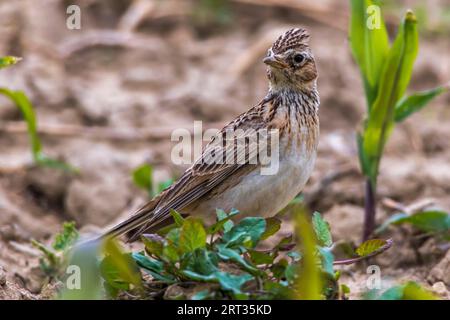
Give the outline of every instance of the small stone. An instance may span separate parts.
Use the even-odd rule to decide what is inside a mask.
[[[450,285],[450,250],[448,250],[446,254],[438,264],[437,264],[432,268],[428,277],[428,280],[434,282],[438,282],[442,281],[445,285]]]
[[[3,267],[0,266],[0,286],[4,286],[6,283],[6,272]]]
[[[437,282],[432,285],[432,290],[436,293],[442,297],[447,297],[448,293],[449,293],[445,285],[442,281],[438,282]]]

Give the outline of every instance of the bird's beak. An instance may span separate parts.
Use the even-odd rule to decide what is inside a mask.
[[[279,56],[275,55],[271,55],[269,56],[268,56],[263,59],[263,63],[275,68],[282,69],[288,66],[287,65],[287,64],[283,62],[281,58]]]

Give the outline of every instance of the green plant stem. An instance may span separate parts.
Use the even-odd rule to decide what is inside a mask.
[[[374,230],[375,226],[375,221],[376,211],[375,202],[376,186],[371,181],[368,177],[366,181],[365,192],[365,213],[364,222],[363,237],[363,241],[368,240]]]

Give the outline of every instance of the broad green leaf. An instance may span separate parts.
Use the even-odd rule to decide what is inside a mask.
[[[210,291],[206,289],[207,290],[203,290],[196,293],[191,297],[191,300],[204,300],[210,297],[211,295]]]
[[[219,257],[225,261],[230,261],[234,262],[238,264],[245,270],[253,274],[261,274],[260,270],[244,259],[242,255],[238,252],[235,250],[228,248],[227,249],[224,245],[220,245],[218,248],[218,253]]]
[[[233,292],[235,294],[240,294],[242,293],[241,289],[242,285],[254,278],[250,274],[245,273],[238,275],[234,275],[226,272],[220,271],[210,275],[202,275],[192,271],[186,270],[182,273],[189,278],[196,281],[213,282],[217,282],[221,284],[222,289]]]
[[[396,286],[392,287],[383,292],[377,299],[378,300],[401,300],[403,295],[403,291],[404,287],[402,286]]]
[[[444,92],[449,90],[449,86],[442,86],[429,90],[425,91],[412,94],[413,95],[403,97],[397,104],[395,108],[395,114],[394,119],[397,123],[402,121],[412,114],[420,110],[430,102],[434,98]]]
[[[145,234],[141,236],[141,239],[145,246],[145,249],[148,254],[153,255],[157,257],[161,257],[162,255],[165,239],[159,236],[160,235],[152,234]]]
[[[123,280],[123,281],[136,286],[137,287],[141,287],[141,278],[136,265],[132,257],[128,254],[124,254],[116,243],[113,239],[107,239],[104,244],[103,248],[105,255],[105,259],[108,259],[110,265],[114,267],[117,273],[119,279]]]
[[[378,173],[379,162],[386,142],[394,123],[395,107],[398,101],[403,95],[410,80],[414,61],[416,57],[418,49],[418,35],[416,23],[416,19],[413,13],[409,11],[406,15],[400,27],[396,38],[386,58],[380,80],[377,97],[371,109],[363,139],[363,148],[365,156],[370,165],[370,171],[369,175],[373,182]]]
[[[265,281],[264,284],[264,289],[270,293],[270,295],[266,298],[269,299],[281,299],[286,300],[295,298],[296,294],[296,293],[292,288],[282,284],[278,282],[270,281]]]
[[[162,253],[162,257],[166,260],[172,263],[175,263],[179,261],[180,259],[180,255],[179,257],[178,251],[175,246],[170,244],[166,244],[163,248]]]
[[[423,287],[416,283],[412,281],[409,281],[405,286],[403,290],[403,295],[402,299],[405,300],[438,300],[438,297],[436,296],[431,292],[423,288]]]
[[[275,217],[272,217],[265,219],[266,223],[266,227],[264,232],[261,237],[261,240],[265,240],[279,231],[281,227],[281,220]]]
[[[358,256],[363,257],[370,255],[378,251],[384,247],[386,244],[387,246],[387,241],[382,239],[370,239],[372,240],[368,240],[363,243],[356,249],[356,254],[357,252]]]
[[[318,242],[320,246],[330,247],[333,243],[329,225],[321,216],[319,212],[314,212],[313,216],[312,217],[312,222],[313,226]]]
[[[425,232],[434,232],[436,233],[441,232],[450,231],[450,216],[447,212],[439,211],[424,211],[412,215],[408,215],[404,213],[398,213],[393,215],[386,220],[376,231],[378,233],[384,231],[388,226],[393,224],[398,225],[408,223],[421,230]]]
[[[216,210],[217,220],[219,222],[225,220],[224,224],[223,225],[224,232],[226,232],[230,231],[234,224],[229,218],[239,213],[237,210],[233,210],[228,214],[224,211],[220,209],[218,209]]]
[[[237,225],[233,226],[230,230],[223,235],[222,240],[228,247],[243,245],[246,247],[252,248],[256,246],[265,230],[266,224],[265,220],[263,218],[253,217],[246,217],[240,221]]]
[[[218,259],[215,253],[209,251],[204,248],[200,248],[202,249],[197,249],[188,256],[186,264],[185,269],[200,274],[208,276],[213,274],[218,271],[219,271],[218,266]]]
[[[160,261],[144,255],[140,253],[134,252],[136,253],[132,253],[132,257],[138,265],[142,268],[154,278],[158,280],[163,281],[169,283],[173,283],[177,279],[171,275],[165,273],[164,263]]]
[[[297,280],[299,267],[297,264],[294,263],[289,265],[285,268],[285,277],[288,282],[292,284],[293,283]]]
[[[218,221],[208,228],[207,231],[208,234],[214,234],[222,230],[226,232],[228,232],[232,228],[234,224],[231,220],[231,219],[240,212],[236,211],[232,211],[228,215],[222,210],[217,209],[216,211],[218,219]]]
[[[57,234],[54,241],[52,245],[55,250],[62,251],[69,248],[71,246],[78,240],[79,234],[75,226],[75,222],[66,222],[63,224],[63,228],[62,232]]]
[[[154,193],[153,192],[153,168],[151,165],[147,164],[143,164],[135,169],[132,174],[134,184],[140,188],[141,188],[145,190],[150,194]]]
[[[376,234],[378,234],[382,232],[387,229],[388,226],[395,223],[396,222],[408,217],[409,216],[405,213],[395,213],[383,222],[375,231]]]
[[[349,294],[351,290],[350,289],[347,285],[343,284],[340,285],[341,291],[344,294]]]
[[[193,251],[198,248],[204,248],[206,245],[206,232],[201,222],[201,220],[190,217],[186,219],[185,218],[182,228],[181,228],[179,244],[180,250],[184,253]]]
[[[0,69],[10,66],[15,64],[21,60],[23,59],[19,57],[10,56],[6,56],[4,57],[0,57]]]
[[[239,275],[235,275],[225,272],[218,272],[217,271],[216,276],[223,289],[232,291],[234,294],[238,294],[242,293],[241,289],[242,285],[254,278],[250,275],[245,273]]]
[[[285,276],[285,270],[289,264],[288,260],[282,258],[272,265],[270,269],[272,271],[273,275],[276,279],[281,280],[281,278]]]
[[[175,222],[176,226],[181,227],[184,223],[184,219],[181,215],[181,214],[176,211],[172,209],[171,208],[170,213],[173,218]]]
[[[269,253],[253,250],[249,250],[250,257],[254,264],[256,265],[269,264],[273,263],[274,257]]]
[[[395,224],[409,223],[421,230],[427,232],[441,232],[450,230],[450,214],[442,211],[424,211],[410,216],[404,217],[393,222]]]
[[[298,298],[305,300],[322,300],[322,285],[321,272],[317,264],[316,253],[316,241],[313,228],[309,222],[303,209],[299,211],[296,214],[296,226],[297,234],[300,240],[302,256],[302,264],[299,273],[298,280],[296,286],[299,293]]]
[[[296,244],[293,242],[293,238],[292,234],[289,234],[281,239],[274,249],[276,250],[283,251],[288,251],[294,248]]]
[[[120,290],[130,290],[130,283],[121,277],[121,273],[117,267],[116,267],[114,259],[110,256],[107,256],[101,261],[100,266],[101,274],[106,283],[110,286],[106,289],[115,297]],[[123,258],[126,259],[126,257]]]
[[[373,290],[367,293],[368,298],[374,300],[374,299],[379,300],[436,300],[438,299],[434,294],[420,286],[420,285],[412,281],[402,285],[397,285],[390,288],[386,290],[380,294],[378,290]]]
[[[320,254],[322,267],[323,271],[327,273],[332,276],[334,276],[334,271],[333,266],[334,260],[334,256],[330,248],[318,247],[318,250]]]

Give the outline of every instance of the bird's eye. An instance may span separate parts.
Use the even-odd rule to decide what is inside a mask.
[[[297,64],[299,64],[303,62],[305,58],[304,55],[303,55],[299,53],[295,54],[293,57],[293,61]]]

